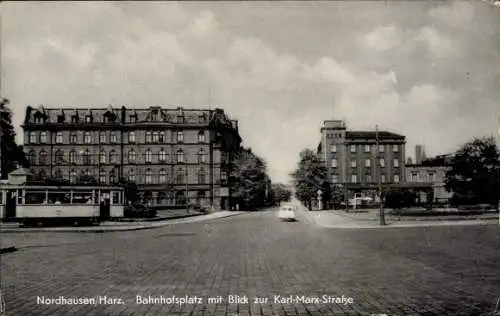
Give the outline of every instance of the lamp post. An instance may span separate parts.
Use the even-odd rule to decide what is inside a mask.
[[[498,118],[498,122],[497,139],[497,146],[499,150],[500,148],[500,115]],[[499,212],[499,226],[500,224],[500,199],[499,197],[498,204],[497,208]],[[500,191],[499,194],[500,196]],[[499,162],[500,164],[500,161]]]
[[[382,192],[381,171],[381,165],[379,160],[378,162],[377,160],[376,164],[378,167],[378,181],[379,201],[379,213],[380,225],[382,226],[386,224],[385,221],[385,216],[383,206]],[[378,161],[379,159],[379,157],[378,153],[380,152],[379,144],[378,129],[378,124],[376,127],[376,155]]]

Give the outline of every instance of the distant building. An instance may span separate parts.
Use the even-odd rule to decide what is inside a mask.
[[[454,155],[441,155],[434,158],[429,158],[424,160],[419,164],[406,164],[406,178],[409,184],[420,184],[425,183],[431,185],[433,190],[434,202],[441,203],[447,203],[452,196],[452,192],[448,192],[445,187],[446,173],[450,168],[451,159]]]
[[[380,171],[380,181],[385,185],[405,182],[406,173],[405,168],[405,151],[406,137],[398,134],[386,131],[349,131],[343,121],[333,120],[323,121],[321,129],[321,140],[317,152],[327,167],[330,182],[347,188],[350,193],[361,192],[368,196],[375,196],[377,191]]]
[[[241,140],[238,133],[237,121],[229,120],[223,110],[170,108],[157,107],[141,108],[114,107],[85,109],[65,108],[37,108],[27,107],[23,126],[24,132],[24,148],[30,163],[31,172],[42,178],[62,179],[73,183],[82,177],[93,178],[103,184],[115,184],[121,179],[126,179],[137,184],[140,196],[147,203],[177,207],[185,205],[186,201],[213,205],[228,208],[229,197],[228,182],[229,150],[225,146],[227,137],[232,137],[238,145]]]

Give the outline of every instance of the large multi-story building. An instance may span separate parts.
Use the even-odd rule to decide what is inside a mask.
[[[186,204],[186,201],[213,205],[216,207],[227,208],[229,202],[228,173],[231,144],[238,147],[241,140],[238,133],[237,121],[229,119],[222,109],[192,109],[155,107],[139,108],[114,107],[85,109],[32,107],[28,105],[23,126],[24,132],[24,148],[30,163],[31,172],[41,178],[66,179],[73,183],[82,178],[92,178],[103,184],[117,183],[121,179],[126,179],[137,184],[140,195],[145,202],[175,207]]]
[[[405,182],[405,148],[406,140],[405,136],[400,135],[386,131],[349,131],[343,121],[333,120],[328,120],[323,122],[321,129],[321,141],[318,147],[318,154],[324,162],[327,168],[330,182],[347,188],[350,193],[362,192],[367,196],[375,196],[379,179],[382,184],[399,183]]]

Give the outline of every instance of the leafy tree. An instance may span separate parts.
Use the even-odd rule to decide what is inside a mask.
[[[415,192],[402,188],[389,188],[384,194],[384,203],[385,207],[395,209],[400,209],[406,207],[414,206],[416,203],[415,201],[417,197]]]
[[[317,192],[320,188],[323,192],[323,199],[329,195],[330,189],[327,178],[327,169],[319,157],[310,149],[304,149],[300,154],[300,159],[297,170],[291,174],[293,178],[297,198],[302,202],[307,205],[310,210],[312,209],[312,199],[317,198]]]
[[[124,191],[125,202],[129,201],[133,204],[135,204],[138,200],[138,189],[136,184],[126,179],[122,179],[119,181],[119,185],[123,187]]]
[[[292,194],[291,190],[289,190],[284,184],[278,183],[276,183],[272,185],[272,189],[271,191],[273,192],[274,200],[278,205],[282,202],[288,202],[291,200]]]
[[[451,168],[446,174],[445,184],[448,191],[453,191],[452,203],[456,205],[459,204],[497,204],[500,193],[500,165],[499,160],[500,154],[493,137],[477,138],[463,145],[456,153],[451,162]]]
[[[8,174],[16,169],[18,165],[25,167],[29,165],[24,152],[20,146],[16,144],[15,137],[16,135],[12,121],[12,112],[9,106],[9,100],[3,98],[0,102],[0,144],[1,148],[0,171],[0,178],[4,179],[8,178]]]
[[[235,154],[235,158],[233,162],[233,167],[231,171],[231,178],[233,179],[231,187],[233,199],[241,206],[239,207],[254,208],[264,206],[266,199],[266,188],[268,177],[266,173],[266,166],[264,161],[259,157],[253,153],[251,149],[247,148],[243,148]]]

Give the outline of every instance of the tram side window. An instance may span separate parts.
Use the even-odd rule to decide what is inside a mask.
[[[71,202],[71,197],[69,192],[49,192],[48,195],[50,204],[70,204]]]
[[[25,203],[28,204],[47,204],[48,202],[46,199],[46,192],[42,191],[26,191],[25,196]]]
[[[4,204],[5,202],[3,198],[3,196],[4,196],[2,191],[0,191],[0,204]]]
[[[91,204],[93,203],[92,198],[92,192],[74,192],[73,195],[73,204]]]

